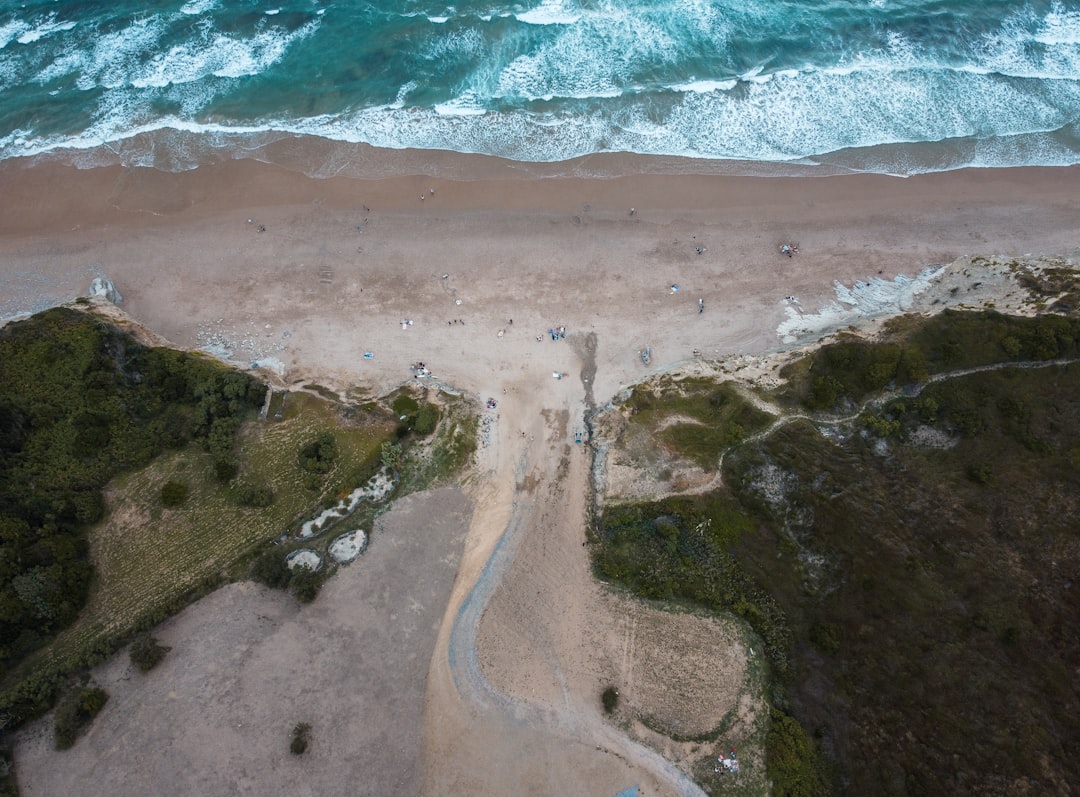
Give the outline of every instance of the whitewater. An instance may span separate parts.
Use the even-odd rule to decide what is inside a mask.
[[[83,166],[112,161],[184,171],[212,157],[242,157],[280,140],[303,136],[390,149],[415,148],[492,155],[523,162],[558,162],[606,151],[682,157],[727,164],[769,164],[908,175],[973,166],[1070,165],[1080,162],[1080,3],[988,0],[829,0],[812,4],[787,0],[541,0],[534,2],[400,0],[384,3],[315,0],[227,3],[222,0],[89,4],[76,0],[18,3],[0,1],[0,158],[64,154]]]

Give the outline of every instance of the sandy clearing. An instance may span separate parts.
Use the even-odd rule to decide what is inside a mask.
[[[378,521],[372,544],[362,560],[342,570],[324,587],[316,603],[301,607],[291,596],[246,582],[226,586],[161,625],[154,633],[173,649],[155,671],[142,676],[123,655],[94,670],[93,678],[111,694],[108,704],[73,750],[53,752],[50,716],[21,733],[15,757],[22,795],[199,795],[402,795],[417,794],[425,677],[473,507],[459,489],[446,488],[404,498]],[[312,724],[312,746],[302,758],[290,755],[288,747],[292,726],[301,720]]]

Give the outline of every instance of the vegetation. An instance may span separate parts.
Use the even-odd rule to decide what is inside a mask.
[[[289,583],[290,592],[302,603],[311,603],[317,596],[323,580],[320,574],[306,567],[299,567],[293,573]]]
[[[399,419],[398,436],[403,437],[411,432],[419,436],[427,436],[434,431],[438,423],[440,415],[438,407],[425,399],[422,403],[407,392],[402,392],[393,399],[391,406],[392,410]]]
[[[131,662],[142,672],[148,672],[158,665],[172,648],[160,644],[154,636],[148,633],[142,633],[136,637],[131,646],[129,654]]]
[[[170,350],[146,348],[121,331],[92,316],[74,310],[58,308],[0,329],[0,563],[0,666],[7,669],[73,621],[86,601],[92,572],[87,555],[86,528],[101,518],[104,506],[102,488],[114,475],[147,465],[158,453],[197,442],[215,464],[233,462],[234,437],[242,418],[262,400],[265,388],[246,374],[230,371],[208,360]],[[179,484],[159,490],[162,501],[183,501]]]
[[[164,507],[169,508],[175,508],[183,504],[190,493],[190,489],[186,483],[179,481],[168,481],[161,487],[161,502]]]
[[[305,393],[291,395],[279,422],[239,424],[240,418],[253,416],[263,386],[210,361],[167,350],[145,349],[98,319],[63,310],[51,312],[0,331],[0,347],[11,347],[13,336],[25,347],[46,346],[38,359],[24,355],[0,356],[0,372],[25,376],[0,379],[0,444],[7,446],[0,460],[0,548],[19,541],[39,540],[29,551],[43,568],[42,556],[75,553],[68,565],[77,576],[84,567],[82,612],[69,600],[64,619],[79,617],[42,649],[20,662],[10,653],[6,677],[0,683],[0,727],[11,728],[49,708],[71,674],[96,665],[132,639],[227,579],[246,577],[254,552],[308,515],[319,502],[332,502],[368,478],[378,466],[379,444],[392,435],[393,426],[384,411],[344,409]],[[64,439],[63,402],[76,400],[88,390],[96,409],[115,405],[130,415],[117,418],[107,446],[117,459],[64,458],[69,448],[31,441],[51,417],[53,439]],[[28,597],[46,612],[59,597],[34,568],[22,579],[14,566],[28,561],[7,555],[8,570],[0,574],[0,608],[20,605],[2,596],[5,588]],[[314,496],[305,486],[299,451],[326,431],[332,433],[338,454]],[[93,465],[94,492],[87,489],[67,501],[70,506],[97,506],[85,519],[105,518],[90,526],[58,522],[53,508],[65,495],[61,488]],[[41,644],[60,627],[60,612],[49,623],[43,618],[23,635],[21,651]],[[64,383],[55,372],[32,378],[33,369],[55,361],[58,371],[101,383],[102,389],[57,387]],[[211,442],[207,432],[232,406],[239,430],[227,450],[220,435]],[[38,473],[38,486],[52,489],[23,511],[11,499],[27,492],[26,473]],[[178,507],[162,511],[162,489],[170,480],[188,486],[188,497]],[[226,485],[216,469],[225,452],[238,478]],[[153,404],[154,386],[166,385],[181,401]],[[67,365],[50,347],[57,342],[83,359]],[[99,361],[117,364],[111,383],[105,385],[103,366],[86,366]],[[69,533],[70,544],[45,538],[42,528]],[[100,357],[81,336],[84,332],[105,350]],[[0,635],[0,645],[15,651],[10,632]],[[54,463],[29,456],[44,451],[57,455]],[[250,395],[236,393],[239,382],[257,387]],[[37,525],[29,522],[52,511],[53,519]],[[29,411],[43,414],[35,426],[27,421]],[[92,588],[88,561],[94,561]]]
[[[406,453],[395,444],[388,444],[383,456],[391,462],[390,467],[400,466],[402,473],[401,490],[405,493],[443,483],[460,472],[471,462],[477,447],[479,421],[464,402],[454,399],[445,403],[439,415],[439,422],[434,434],[419,445],[413,445]]]
[[[894,323],[891,341],[874,343],[852,337],[822,347],[807,360],[787,366],[780,374],[792,381],[790,396],[808,409],[825,410],[856,405],[870,395],[891,385],[900,387],[925,381],[931,375],[1007,362],[1041,362],[1080,355],[1080,318],[1051,315],[1030,318],[990,312],[973,313],[949,310],[930,318],[910,332],[907,319]]]
[[[311,724],[304,722],[300,722],[295,725],[292,732],[292,736],[290,744],[290,752],[294,755],[301,755],[306,752],[310,743]]]
[[[771,419],[770,415],[759,410],[738,393],[731,383],[717,384],[707,379],[686,379],[676,382],[665,378],[657,387],[635,389],[625,404],[632,423],[643,425],[678,455],[691,460],[706,470],[716,470],[720,452],[744,439],[747,435],[764,428]]]
[[[618,706],[619,700],[619,693],[617,688],[613,686],[609,686],[602,691],[601,698],[602,705],[606,714],[610,715],[614,713]]]
[[[95,687],[85,687],[71,692],[59,703],[54,716],[54,737],[56,750],[65,750],[73,746],[82,730],[95,718],[108,700],[108,695],[103,689]]]
[[[856,421],[792,421],[762,440],[734,447],[724,459],[724,492],[607,509],[600,522],[595,558],[597,572],[646,596],[687,601],[744,616],[764,641],[773,677],[771,722],[766,744],[769,774],[777,794],[987,794],[1019,789],[1062,794],[1080,778],[1080,689],[1070,674],[1075,668],[1080,610],[1070,573],[1080,568],[1074,523],[1080,475],[1080,366],[1049,361],[1078,355],[1072,318],[1011,319],[992,313],[945,313],[920,325],[902,322],[883,345],[847,339],[790,368],[786,399],[803,406],[852,411],[918,372],[942,379],[869,404]],[[835,402],[824,401],[816,381],[829,376],[839,385]],[[659,400],[649,408],[661,425],[665,408]]]

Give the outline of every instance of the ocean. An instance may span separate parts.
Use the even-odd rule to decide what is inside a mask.
[[[791,167],[904,175],[974,166],[1067,165],[1080,162],[1080,3],[1034,0],[522,0],[387,0],[377,3],[354,0],[109,0],[0,0],[0,158],[58,154],[84,166],[113,162],[185,171],[211,158],[255,156],[282,139],[317,137],[332,143],[488,154],[520,162],[560,162],[596,153],[617,152],[692,158],[729,171]]]

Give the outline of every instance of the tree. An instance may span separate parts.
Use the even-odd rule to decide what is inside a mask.
[[[73,746],[81,730],[92,721],[104,706],[108,699],[108,694],[102,688],[90,687],[69,694],[59,705],[54,716],[54,737],[56,749],[65,750]]]
[[[270,548],[258,557],[253,564],[251,576],[256,580],[271,588],[284,589],[288,587],[292,577],[292,573],[289,569],[280,551],[275,548]]]
[[[162,505],[167,508],[176,508],[183,504],[189,495],[189,486],[184,482],[169,480],[162,486],[160,495]]]
[[[311,603],[317,595],[321,586],[321,579],[318,573],[306,567],[298,567],[293,573],[290,583],[291,592],[301,603]]]
[[[159,664],[171,648],[160,644],[158,640],[148,632],[138,636],[132,644],[129,653],[131,662],[142,672],[148,672]]]

